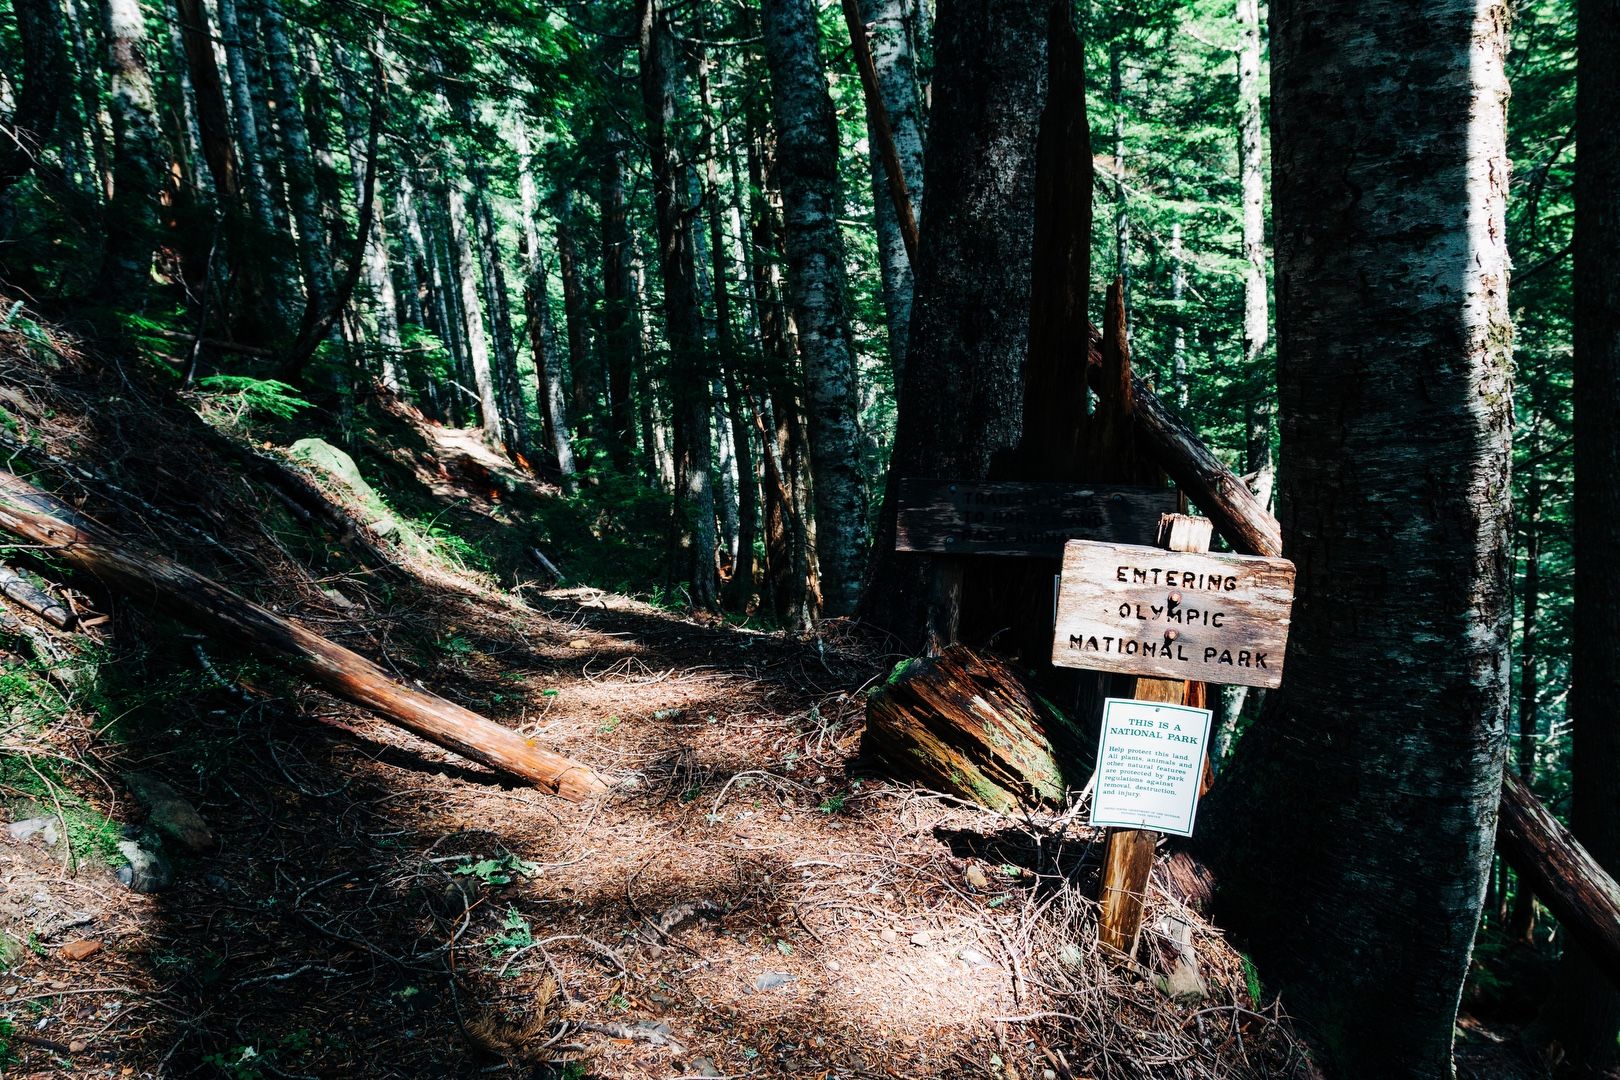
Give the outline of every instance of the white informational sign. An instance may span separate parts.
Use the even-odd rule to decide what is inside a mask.
[[[1144,829],[1182,836],[1192,836],[1206,745],[1212,718],[1212,710],[1129,699],[1109,698],[1105,702],[1090,821],[1092,825]]]

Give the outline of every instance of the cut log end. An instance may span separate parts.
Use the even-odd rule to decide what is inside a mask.
[[[1062,712],[1041,697],[1023,676],[1000,661],[956,643],[937,656],[906,661],[868,699],[862,757],[888,775],[959,796],[998,811],[1061,804],[1068,789],[1083,784],[1080,766],[1085,740]]]

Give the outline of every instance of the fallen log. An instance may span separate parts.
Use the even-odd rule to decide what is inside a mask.
[[[1620,985],[1620,887],[1534,795],[1514,770],[1505,771],[1498,829],[1498,850],[1532,887],[1536,896],[1611,979]]]
[[[1579,844],[1511,770],[1506,771],[1499,806],[1498,852],[1531,883],[1536,893],[1570,933],[1588,949],[1595,960],[1620,986],[1620,886]],[[1135,383],[1137,429],[1147,450],[1239,553],[1275,557],[1283,555],[1279,523],[1234,472],[1221,463],[1139,378]],[[1101,372],[1100,334],[1093,328],[1089,372],[1094,383]]]
[[[67,605],[46,593],[16,571],[0,564],[0,595],[27,609],[59,629],[67,629],[74,621],[74,615]]]
[[[394,680],[377,664],[281,617],[164,556],[132,550],[110,532],[9,472],[0,471],[0,529],[48,549],[66,562],[99,577],[193,625],[219,635],[454,753],[532,783],[563,798],[579,801],[607,790],[607,784],[590,767],[542,748],[532,740],[445,699]]]
[[[907,661],[868,697],[860,756],[888,776],[954,794],[1002,812],[1037,805],[1062,806],[1067,788],[1085,783],[1077,765],[1089,756],[1087,741],[1062,712],[1041,697],[1024,677],[1008,665],[955,643],[937,655]]]

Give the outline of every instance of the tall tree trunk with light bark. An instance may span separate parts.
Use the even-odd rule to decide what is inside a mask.
[[[845,615],[853,611],[860,594],[867,547],[866,502],[860,460],[857,371],[847,304],[843,246],[837,219],[839,204],[837,124],[821,58],[814,0],[764,0],[763,17],[766,59],[770,70],[777,135],[777,176],[782,188],[788,262],[788,282],[807,390],[816,533],[824,606],[829,615]]]
[[[1573,729],[1571,827],[1578,840],[1612,874],[1620,871],[1620,724],[1614,705],[1620,698],[1620,582],[1613,570],[1620,557],[1620,430],[1620,214],[1620,8],[1618,0],[1578,0],[1574,260],[1574,604],[1568,717]],[[1565,948],[1554,1026],[1573,1074],[1603,1076],[1618,1061],[1616,1032],[1620,1032],[1620,994],[1582,950],[1572,944]]]
[[[1219,918],[1246,939],[1267,986],[1276,985],[1314,1042],[1329,1075],[1450,1079],[1454,1023],[1491,863],[1508,712],[1510,357],[1506,244],[1506,3],[1448,0],[1416,6],[1397,0],[1272,0],[1272,118],[1284,551],[1299,567],[1284,682],[1242,741],[1198,821],[1221,884]]]
[[[518,153],[520,210],[522,215],[525,307],[536,375],[537,401],[547,444],[556,462],[564,489],[573,491],[576,467],[551,317],[545,269],[541,255],[538,222],[538,195],[533,173],[534,161],[530,137],[521,114],[515,121],[515,147]]]
[[[915,221],[920,221],[923,209],[924,128],[910,24],[910,0],[860,0],[859,9],[866,31],[877,80]],[[910,333],[914,288],[914,273],[889,185],[882,154],[868,124],[868,137],[874,213],[889,348],[896,388],[902,383]]]
[[[158,202],[164,181],[163,147],[157,119],[152,79],[146,60],[148,41],[145,21],[138,0],[105,0],[104,12],[111,78],[109,101],[113,132],[113,193],[106,217],[106,245],[98,291],[109,303],[138,309],[144,296],[158,240]]]

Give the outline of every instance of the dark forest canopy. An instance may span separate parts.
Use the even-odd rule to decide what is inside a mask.
[[[1510,1031],[1530,1074],[1600,1075],[1619,1064],[1620,993],[1494,849],[1502,770],[1510,768],[1610,873],[1620,869],[1620,578],[1620,61],[1617,0],[1153,0],[1124,6],[1047,0],[493,0],[10,0],[0,11],[0,335],[76,335],[110,370],[209,421],[185,436],[262,484],[287,452],[329,454],[369,493],[385,535],[447,546],[479,570],[637,597],[696,620],[824,643],[860,640],[890,661],[967,645],[1002,657],[949,663],[1033,680],[1005,699],[1095,724],[1095,686],[1050,668],[1053,559],[923,557],[897,519],[902,480],[1013,484],[975,509],[1018,516],[1024,483],[1175,485],[1232,550],[1289,557],[1299,568],[1283,685],[1210,689],[1219,774],[1197,850],[1220,881],[1214,912],[1291,1011],[1329,1076],[1449,1076],[1460,1010]],[[405,505],[386,479],[409,469],[484,502],[505,537],[484,552],[444,506]],[[1015,542],[1049,537],[1058,525],[1034,518],[1006,526]],[[473,480],[438,463],[449,439]]]

